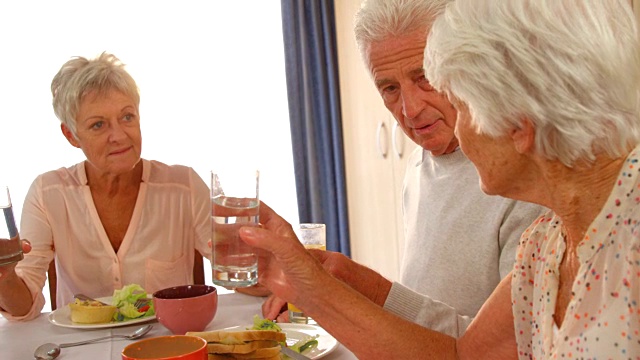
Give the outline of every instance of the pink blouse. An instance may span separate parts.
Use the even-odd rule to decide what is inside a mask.
[[[572,288],[573,295],[570,301],[561,327],[557,329],[553,318],[559,286],[559,267],[565,252],[566,246],[561,230],[562,220],[551,212],[540,218],[523,234],[513,272],[512,289],[512,302],[519,359],[640,359],[640,234],[639,230],[640,220],[640,148],[636,148],[629,156],[603,209],[593,222],[577,250],[580,266]]]
[[[193,256],[195,248],[205,256],[209,256],[210,222],[210,201],[209,188],[192,168],[181,166],[169,166],[162,163],[143,159],[143,172],[141,185],[129,228],[117,253],[113,249],[99,218],[87,183],[84,162],[68,168],[63,168],[40,175],[35,179],[26,197],[21,220],[20,236],[31,241],[33,250],[17,265],[16,272],[27,285],[33,296],[34,304],[28,314],[19,318],[2,313],[9,320],[26,320],[36,317],[44,306],[45,301],[42,292],[49,264],[55,255],[57,268],[57,303],[60,307],[71,302],[75,293],[83,293],[94,298],[111,296],[114,290],[128,284],[135,283],[143,286],[148,293],[167,287],[193,282]]]

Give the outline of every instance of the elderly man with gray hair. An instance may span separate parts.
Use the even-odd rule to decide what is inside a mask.
[[[403,188],[403,209],[405,242],[400,281],[393,283],[373,273],[368,277],[371,281],[353,278],[353,265],[344,259],[330,261],[331,271],[346,282],[365,293],[377,289],[370,297],[380,305],[404,318],[453,336],[460,336],[500,281],[513,267],[516,247],[521,234],[542,212],[542,206],[484,194],[478,186],[479,178],[473,165],[460,150],[454,131],[457,113],[445,95],[434,90],[424,76],[423,55],[427,34],[437,16],[443,12],[449,0],[365,0],[356,16],[354,29],[357,46],[385,105],[410,139],[420,146],[409,157]],[[273,318],[273,310],[269,307],[265,316]]]

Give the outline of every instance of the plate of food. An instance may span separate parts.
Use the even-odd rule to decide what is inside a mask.
[[[48,321],[53,324],[58,326],[71,328],[90,329],[109,328],[123,326],[127,326],[152,320],[156,318],[152,300],[139,285],[133,284],[126,286],[119,290],[115,290],[113,296],[98,298],[94,300],[83,300],[76,298],[73,302],[55,310],[48,315]]]
[[[287,347],[312,359],[319,359],[327,355],[336,349],[339,344],[337,340],[322,328],[315,325],[288,323],[274,323],[268,320],[255,318],[253,324],[241,326],[237,326],[216,330],[208,333],[212,335],[211,339],[206,339],[211,343],[218,339],[220,333],[222,332],[243,334],[242,332],[249,332],[257,330],[275,330],[283,333],[287,336],[285,342]],[[193,333],[196,335],[201,336],[206,338],[206,333]],[[229,344],[228,339],[221,341]],[[246,338],[242,343],[247,343]],[[249,336],[254,337],[255,335]]]

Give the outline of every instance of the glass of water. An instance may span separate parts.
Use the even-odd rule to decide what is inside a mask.
[[[213,283],[227,288],[248,287],[256,284],[258,280],[258,258],[253,248],[242,241],[239,236],[238,230],[244,226],[259,226],[259,170],[228,169],[223,171],[212,171],[211,184],[212,226],[212,267]]]
[[[14,218],[11,200],[8,186],[0,186],[0,209],[2,209],[5,224],[0,225],[0,266],[14,263],[23,259],[22,247],[17,228]]]

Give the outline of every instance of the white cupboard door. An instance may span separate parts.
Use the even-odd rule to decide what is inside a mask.
[[[397,211],[400,197],[395,188],[393,165],[393,156],[391,133],[393,123],[389,121],[389,113],[384,106],[380,97],[359,54],[353,34],[353,17],[360,6],[360,0],[342,0],[335,2],[339,70],[347,188],[351,249],[352,258],[356,261],[370,267],[391,279],[396,279],[397,275],[399,251],[397,238],[398,234]]]

